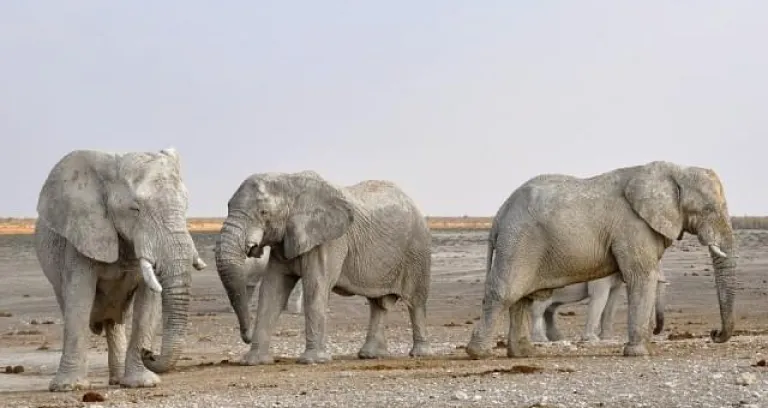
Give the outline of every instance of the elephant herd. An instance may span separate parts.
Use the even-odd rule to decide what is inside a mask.
[[[626,284],[628,307],[628,340],[624,347],[624,356],[645,356],[653,325],[657,333],[663,324],[663,276],[659,263],[664,251],[687,232],[710,249],[723,327],[710,333],[714,342],[726,342],[734,332],[733,310],[736,260],[733,234],[723,187],[714,170],[657,161],[582,178],[556,174],[537,175],[515,189],[494,216],[488,239],[485,286],[480,315],[465,350],[472,359],[491,357],[491,340],[501,313],[508,312],[507,356],[532,356],[531,335],[536,341],[559,340],[553,312],[558,305],[591,298],[584,338],[590,340],[609,334],[617,292]],[[157,374],[172,369],[180,356],[187,326],[192,270],[205,269],[186,224],[188,193],[182,178],[179,152],[171,148],[155,152],[109,153],[91,150],[74,150],[63,157],[52,167],[38,197],[35,247],[40,266],[53,288],[63,316],[63,349],[58,369],[48,388],[53,392],[88,388],[86,359],[90,333],[105,334],[108,347],[109,383],[130,387],[151,387],[161,382]],[[411,357],[430,355],[426,308],[431,280],[431,235],[425,217],[411,198],[390,181],[370,180],[344,187],[334,185],[312,170],[294,173],[256,173],[244,179],[227,202],[228,212],[215,245],[215,266],[239,324],[241,339],[251,347],[240,363],[250,365],[273,363],[269,342],[293,290],[299,292],[291,309],[305,313],[305,348],[297,363],[325,363],[332,359],[326,344],[327,305],[331,292],[344,296],[358,295],[367,298],[370,311],[368,333],[357,355],[361,358],[381,358],[389,355],[383,321],[394,303],[401,300],[408,308],[412,329]],[[162,346],[158,355],[150,351],[156,319],[162,318]],[[256,317],[251,319],[249,303],[258,286]],[[126,340],[125,319],[133,307],[131,337]]]

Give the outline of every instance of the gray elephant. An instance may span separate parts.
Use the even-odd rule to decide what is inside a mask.
[[[722,184],[713,169],[687,167],[667,162],[656,161],[641,165],[621,168],[588,178],[578,178],[566,175],[548,174],[537,176],[518,187],[501,206],[493,221],[489,236],[486,279],[481,318],[476,324],[465,351],[474,359],[491,356],[490,339],[501,311],[508,311],[510,320],[507,347],[507,356],[530,356],[532,352],[525,313],[533,299],[550,297],[553,289],[620,273],[627,285],[628,303],[628,340],[622,353],[626,356],[648,355],[647,345],[655,292],[659,276],[659,262],[666,249],[686,232],[697,235],[701,244],[708,247],[712,258],[721,316],[722,329],[710,332],[714,343],[726,342],[732,336],[734,328],[733,310],[736,260],[732,227]]]
[[[589,298],[587,317],[581,340],[590,342],[609,339],[612,335],[613,320],[620,290],[625,288],[624,282],[619,272],[605,277],[587,282],[580,282],[553,290],[552,296],[546,299],[533,300],[529,310],[532,325],[531,332],[531,337],[534,342],[560,341],[563,337],[557,328],[555,317],[557,309],[560,305],[580,302]],[[654,308],[654,315],[653,335],[659,334],[663,330],[664,322],[665,288],[668,282],[663,278],[663,270],[656,291],[656,300]]]
[[[241,184],[228,203],[228,213],[216,246],[216,266],[225,289],[238,317],[242,341],[253,344],[241,363],[249,365],[274,363],[270,351],[270,339],[280,313],[300,277],[302,283],[305,320],[306,347],[297,362],[305,364],[328,362],[332,359],[326,348],[326,307],[330,291],[345,296],[360,295],[368,298],[370,306],[370,322],[366,341],[357,355],[361,358],[379,358],[387,355],[387,345],[383,332],[383,320],[389,308],[400,298],[407,305],[412,323],[413,345],[409,355],[418,356],[429,354],[426,327],[426,304],[430,285],[431,236],[424,217],[410,198],[390,181],[364,181],[348,187],[336,187],[311,170],[297,173],[263,173],[251,175]],[[258,257],[263,247],[271,246],[270,260],[260,286],[256,318],[252,329],[243,266],[247,256]]]
[[[170,370],[179,358],[186,329],[190,296],[191,268],[202,269],[206,266],[200,258],[187,228],[186,217],[188,194],[182,180],[179,155],[173,148],[154,152],[136,152],[117,154],[88,150],[73,150],[57,162],[50,172],[39,194],[35,241],[36,254],[44,274],[52,285],[63,316],[63,349],[57,373],[49,385],[51,392],[90,388],[87,378],[87,356],[90,331],[98,335],[105,331],[108,348],[109,383],[132,387],[151,387],[161,382],[157,374]],[[161,307],[163,324],[162,352],[156,356],[149,350]],[[130,341],[126,346],[125,315],[132,305],[133,320]]]

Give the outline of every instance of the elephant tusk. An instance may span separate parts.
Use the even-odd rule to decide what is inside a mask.
[[[206,268],[207,266],[207,264],[198,256],[194,259],[193,263],[193,267],[197,270],[202,270]]]
[[[150,289],[151,290],[158,293],[162,292],[162,287],[158,281],[155,275],[154,269],[150,262],[143,258],[140,258],[140,266],[142,271],[142,275],[145,282]]]
[[[709,244],[709,249],[716,255],[723,258],[727,258],[727,254],[722,251],[717,245],[713,244],[711,244],[710,246]]]

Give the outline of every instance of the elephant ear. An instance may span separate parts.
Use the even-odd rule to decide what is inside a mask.
[[[112,263],[118,259],[118,234],[108,215],[106,204],[107,192],[105,178],[116,173],[116,160],[114,155],[94,151],[78,150],[67,154],[53,167],[40,192],[37,209],[40,218],[55,232],[64,237],[83,255],[101,262]]]
[[[683,231],[683,216],[681,207],[679,186],[672,174],[672,170],[658,163],[652,163],[640,168],[636,174],[630,179],[624,190],[624,195],[632,208],[652,229],[671,240],[677,239]]]
[[[300,180],[293,184],[293,188],[299,193],[291,209],[287,222],[285,236],[283,242],[283,251],[286,259],[292,259],[311,250],[322,243],[339,238],[347,231],[354,218],[352,205],[337,188],[318,178],[302,176]]]

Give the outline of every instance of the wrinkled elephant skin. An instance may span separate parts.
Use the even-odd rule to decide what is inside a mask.
[[[170,370],[179,358],[187,324],[191,270],[206,267],[197,252],[186,224],[187,192],[182,180],[180,158],[175,149],[170,148],[155,152],[137,152],[114,154],[88,150],[73,150],[57,162],[50,172],[40,192],[37,209],[39,214],[35,231],[35,250],[43,272],[53,287],[64,321],[63,349],[58,371],[48,387],[52,391],[66,391],[89,388],[87,376],[87,355],[90,331],[97,335],[105,331],[108,350],[109,383],[130,387],[152,387],[161,382],[157,374]],[[156,321],[162,308],[163,337],[161,354],[155,355],[149,351]],[[125,332],[125,316],[132,305],[133,309],[132,333],[128,341]]]
[[[702,245],[708,247],[712,258],[721,319],[721,329],[712,331],[711,338],[714,343],[727,342],[734,332],[733,304],[735,288],[736,258],[732,226],[723,187],[716,173],[710,169],[657,161],[640,165],[620,168],[588,178],[581,178],[559,174],[545,174],[534,177],[515,189],[499,209],[493,220],[488,240],[485,289],[480,319],[476,324],[465,351],[473,358],[485,358],[491,355],[491,336],[502,311],[509,311],[508,350],[509,357],[528,356],[532,351],[526,315],[534,294],[573,284],[602,278],[618,272],[627,286],[628,304],[628,340],[622,353],[626,356],[648,356],[647,344],[651,333],[650,327],[660,270],[659,262],[666,249],[686,233],[696,235]]]

